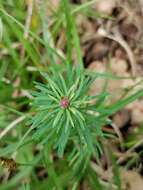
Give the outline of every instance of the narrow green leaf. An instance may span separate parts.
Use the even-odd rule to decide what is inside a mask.
[[[63,114],[64,110],[60,110],[54,120],[52,128],[53,127],[54,128],[55,126],[56,128],[56,126],[60,120]]]
[[[69,119],[72,126],[75,127],[74,124],[74,123],[69,110],[66,110],[67,116]]]
[[[65,149],[66,143],[67,145],[69,134],[70,136],[70,131],[71,129],[69,125],[65,127],[67,128],[65,133],[65,129],[63,127],[62,134],[61,133],[60,138],[58,142],[59,146],[58,144],[58,153],[59,157],[62,157]]]

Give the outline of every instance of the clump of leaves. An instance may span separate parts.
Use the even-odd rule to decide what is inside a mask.
[[[98,139],[108,137],[112,135],[103,133],[102,127],[106,124],[111,124],[111,120],[108,119],[110,115],[118,111],[126,105],[135,100],[143,95],[143,91],[141,90],[135,93],[130,96],[126,96],[114,103],[109,105],[106,104],[106,98],[108,98],[109,94],[105,89],[100,93],[93,96],[89,96],[89,90],[90,86],[95,79],[100,76],[96,75],[90,75],[84,70],[80,73],[75,69],[71,69],[68,73],[63,75],[58,73],[52,69],[52,74],[41,73],[46,80],[45,84],[39,82],[35,82],[37,90],[33,92],[34,99],[33,100],[33,106],[36,110],[35,111],[35,115],[32,119],[32,129],[35,128],[36,130],[33,135],[33,139],[38,141],[42,144],[49,143],[52,147],[56,148],[60,157],[62,157],[67,144],[70,141],[78,147],[83,151],[88,150],[89,154],[92,153],[98,157],[101,152],[102,154],[102,149]]]
[[[74,69],[71,73],[71,77],[67,76],[63,76],[54,72],[51,78],[47,73],[41,73],[46,80],[47,84],[36,82],[36,88],[39,90],[33,93],[34,98],[33,105],[36,109],[36,113],[32,120],[32,127],[37,129],[33,136],[33,139],[39,140],[42,144],[50,141],[58,150],[58,155],[61,156],[63,155],[66,145],[69,139],[79,144],[81,148],[86,148],[91,152],[95,149],[94,145],[100,149],[97,141],[96,140],[97,136],[103,136],[101,128],[106,119],[101,117],[101,113],[105,111],[100,107],[100,100],[105,98],[109,94],[104,92],[104,93],[93,96],[88,95],[89,88],[93,80],[93,79],[84,73],[84,72],[78,76]],[[93,139],[93,134],[94,136],[94,142]]]

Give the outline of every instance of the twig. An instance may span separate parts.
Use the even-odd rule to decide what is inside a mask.
[[[109,183],[112,187],[112,189],[117,189],[117,186],[115,184],[111,184],[110,181],[112,178],[113,177],[111,172],[110,171],[112,170],[105,171],[95,163],[93,162],[91,162],[91,167],[94,168],[92,169],[96,171],[97,175],[99,175],[101,177],[100,182],[102,184],[107,187],[109,186]],[[107,181],[104,181],[105,180]]]
[[[30,0],[28,5],[27,16],[25,24],[24,38],[27,39],[28,37],[30,27],[31,23],[32,14],[33,10],[33,0]]]
[[[0,19],[0,42],[2,40],[3,34],[3,25],[1,17]]]
[[[27,16],[25,24],[24,35],[24,39],[28,39],[30,26],[31,25],[31,21],[33,9],[33,0],[30,0],[28,3]],[[25,50],[22,46],[21,53],[21,59],[23,59],[25,54]]]
[[[19,123],[23,121],[26,117],[27,116],[22,116],[20,117],[15,120],[3,130],[0,134],[0,139],[1,139],[13,128]]]
[[[91,166],[102,179],[107,180],[111,179],[112,175],[113,174],[109,173],[109,171],[104,171],[100,166],[93,162],[91,162]]]
[[[118,30],[116,29],[118,28],[114,29],[114,35],[108,34],[107,31],[106,31],[103,29],[99,29],[98,33],[100,34],[100,35],[115,41],[121,45],[123,47],[127,54],[131,65],[132,75],[134,78],[136,74],[135,65],[135,59],[133,53],[131,49],[127,43],[122,37]]]
[[[139,0],[141,11],[143,16],[143,1],[141,0]]]
[[[136,144],[126,151],[126,152],[123,157],[120,157],[117,161],[118,165],[119,164],[123,162],[127,159],[129,154],[133,152],[136,148],[143,144],[143,139],[142,139],[140,140],[136,143]]]
[[[110,125],[111,125],[118,136],[120,143],[122,149],[123,147],[122,148],[123,143],[123,138],[121,133],[118,127],[115,123],[111,123]]]

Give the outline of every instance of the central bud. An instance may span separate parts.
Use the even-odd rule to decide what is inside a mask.
[[[60,102],[60,106],[65,109],[69,107],[70,103],[67,97],[63,97],[65,98],[62,98]]]

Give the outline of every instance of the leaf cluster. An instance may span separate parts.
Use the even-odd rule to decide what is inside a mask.
[[[78,144],[82,149],[86,147],[92,153],[95,148],[93,147],[98,145],[97,138],[99,136],[103,137],[102,127],[105,122],[107,122],[107,118],[103,117],[106,111],[100,103],[102,98],[102,103],[108,94],[107,92],[106,92],[92,96],[88,95],[89,88],[93,81],[93,79],[84,73],[79,76],[78,77],[74,69],[72,72],[72,77],[70,81],[62,76],[62,74],[57,74],[54,70],[52,76],[45,73],[41,73],[46,80],[45,84],[37,82],[35,84],[38,91],[33,92],[32,94],[34,97],[33,106],[36,110],[35,116],[32,119],[32,128],[36,128],[36,132],[34,132],[33,138],[41,142],[42,144],[52,140],[54,148],[57,148],[59,156],[63,156],[64,151],[68,140],[72,140],[74,142],[78,142]],[[67,106],[62,106],[62,101],[67,101]]]

